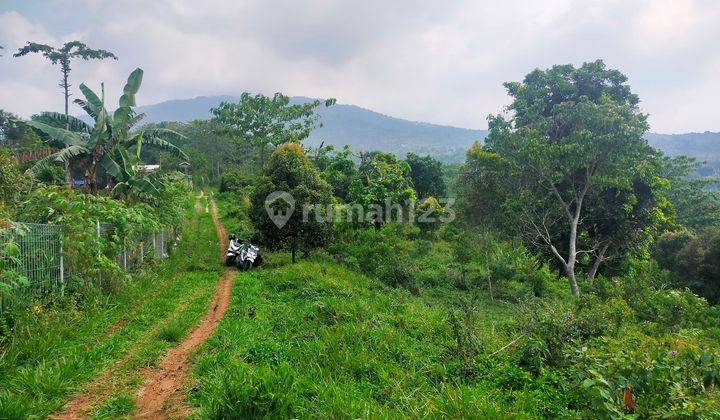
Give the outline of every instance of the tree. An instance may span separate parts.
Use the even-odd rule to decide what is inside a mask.
[[[70,90],[69,74],[71,70],[71,60],[78,58],[87,61],[93,59],[97,59],[101,60],[109,58],[117,60],[117,57],[112,53],[108,51],[100,49],[95,50],[89,48],[83,43],[79,41],[71,41],[66,43],[61,47],[57,48],[44,44],[29,42],[15,53],[12,57],[21,57],[33,53],[40,53],[54,65],[60,63],[61,75],[61,79],[59,85],[63,90],[64,98],[64,112],[65,116],[69,121],[69,104]],[[72,188],[72,178],[70,164],[69,160],[65,162],[67,174],[67,187]],[[70,129],[67,125],[65,128]]]
[[[42,118],[25,122],[25,124],[46,134],[55,141],[63,145],[63,149],[39,161],[28,171],[37,172],[56,162],[68,163],[72,160],[78,160],[85,171],[86,178],[93,192],[98,193],[98,180],[101,175],[108,174],[107,185],[112,188],[113,174],[122,158],[120,150],[134,148],[139,158],[142,144],[170,151],[187,160],[187,155],[167,140],[185,138],[180,133],[164,128],[141,128],[134,130],[134,127],[142,121],[144,114],[136,114],[133,109],[135,105],[135,96],[141,85],[143,73],[142,69],[136,69],[129,77],[123,91],[118,107],[112,115],[106,110],[103,95],[99,96],[82,83],[80,89],[85,97],[84,101],[76,98],[75,102],[82,107],[95,122],[92,126],[77,118],[56,113],[43,113]]]
[[[6,148],[0,146],[0,220],[6,219],[14,215],[15,210],[18,197],[26,184],[26,180],[18,169],[17,163],[15,159]]]
[[[323,147],[322,144],[317,150],[314,160],[315,165],[321,172],[323,176],[332,186],[334,196],[344,201],[348,201],[350,183],[354,180],[357,173],[357,168],[352,156],[352,152],[349,146],[345,145],[343,149],[338,151],[331,145]]]
[[[599,59],[576,68],[570,65],[555,66],[547,70],[536,70],[526,76],[523,82],[505,83],[507,90],[513,101],[509,108],[513,114],[509,119],[499,115],[489,117],[490,132],[486,143],[489,152],[498,154],[510,165],[504,175],[510,191],[503,204],[505,211],[513,215],[519,232],[529,241],[548,250],[564,268],[573,296],[580,295],[575,271],[579,255],[590,254],[603,245],[596,238],[583,249],[578,248],[579,236],[589,202],[601,192],[613,188],[624,191],[632,188],[635,175],[651,165],[653,152],[643,137],[648,128],[646,117],[638,111],[638,97],[632,93],[624,75],[616,70],[608,70]]]
[[[119,148],[117,162],[113,161],[107,165],[106,171],[113,177],[115,184],[112,190],[112,194],[119,198],[123,198],[128,199],[131,203],[139,199],[147,202],[151,202],[156,200],[160,193],[161,188],[160,183],[154,180],[147,174],[142,171],[137,169],[132,159],[124,148]]]
[[[592,249],[587,260],[587,279],[594,279],[605,262],[611,260],[620,260],[631,254],[640,255],[650,247],[651,243],[666,230],[674,227],[672,204],[667,200],[667,182],[659,176],[661,165],[659,159],[653,159],[653,165],[647,166],[645,172],[636,174],[630,187],[624,188],[611,187],[603,190],[596,190],[586,203],[586,213],[583,220],[583,232],[579,237],[579,241],[585,249]]]
[[[682,287],[688,287],[699,295],[705,297],[712,304],[720,304],[720,229],[715,228],[694,236],[687,232],[678,232],[665,234],[657,243],[655,253],[662,268],[668,269],[672,272],[676,285]]]
[[[0,145],[7,147],[14,147],[18,145],[27,131],[27,127],[19,122],[16,116],[13,114],[0,109]]]
[[[499,227],[503,221],[501,207],[507,194],[504,176],[507,166],[499,154],[489,152],[478,142],[474,142],[467,153],[465,162],[460,169],[458,177],[458,196],[460,213],[465,220],[472,225],[479,225],[485,227]]]
[[[408,210],[407,206],[414,203],[417,197],[409,177],[410,168],[407,162],[398,160],[394,154],[383,152],[374,152],[363,154],[357,177],[349,186],[349,202],[359,204],[365,211],[366,218],[364,222],[371,222],[377,227],[383,222],[389,222],[394,218],[400,221],[403,210]]]
[[[233,136],[240,142],[248,142],[259,149],[261,168],[264,164],[265,149],[269,145],[275,146],[288,141],[299,142],[306,138],[319,122],[319,118],[315,113],[315,109],[323,103],[320,99],[298,104],[290,104],[290,98],[280,93],[276,93],[272,98],[259,94],[254,96],[244,91],[238,103],[222,103],[216,108],[211,109],[213,116],[212,121],[222,126],[222,132]],[[335,104],[335,99],[329,99],[323,102],[326,107]]]
[[[442,163],[430,156],[420,156],[411,152],[407,154],[406,161],[410,168],[410,177],[419,199],[430,197],[442,198],[445,194],[446,190],[446,186],[443,178],[442,167]]]
[[[334,204],[331,187],[322,177],[305,153],[301,145],[294,142],[287,142],[279,145],[271,156],[255,189],[252,199],[251,216],[262,241],[272,248],[287,248],[291,250],[293,264],[296,260],[296,253],[298,249],[305,251],[324,245],[330,236],[332,225],[329,221],[323,220],[319,212]],[[289,215],[284,223],[276,224],[267,212],[282,213]],[[276,192],[284,192],[282,197],[277,196]]]
[[[709,228],[720,227],[720,192],[708,188],[717,183],[717,179],[710,177],[694,177],[690,175],[695,173],[700,164],[693,158],[685,156],[665,157],[663,161],[663,177],[669,181],[668,197],[672,204],[679,224],[692,231],[699,232]]]
[[[61,71],[61,80],[59,86],[63,89],[64,97],[64,105],[65,115],[69,116],[69,103],[70,91],[69,74],[71,70],[71,61],[76,58],[88,61],[92,59],[97,59],[101,60],[109,58],[117,60],[117,57],[112,53],[108,51],[100,49],[89,49],[86,44],[79,41],[66,42],[62,47],[57,48],[44,44],[28,42],[27,45],[19,49],[13,56],[18,57],[24,56],[33,53],[40,53],[54,65],[59,63]]]

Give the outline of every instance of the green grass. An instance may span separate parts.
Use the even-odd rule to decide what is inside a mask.
[[[93,412],[92,419],[108,419],[129,418],[129,413],[135,408],[134,395],[130,393],[120,393],[115,395],[109,399],[101,406]]]
[[[463,381],[458,372],[457,342],[449,318],[462,294],[449,290],[440,290],[417,297],[403,289],[392,288],[328,261],[319,261],[259,270],[237,276],[231,305],[216,334],[205,346],[196,359],[194,375],[198,384],[191,400],[199,407],[198,416],[206,418],[249,417],[389,417],[462,416],[482,417],[524,413],[524,407],[507,405],[499,390],[484,380]],[[500,333],[502,326],[512,321],[512,306],[508,304],[479,297],[476,318],[483,322],[472,327],[487,351],[501,347],[508,339]]]
[[[106,369],[113,369],[113,396],[96,415],[110,417],[127,405],[120,396],[126,395],[139,385],[138,369],[152,364],[172,345],[180,341],[190,328],[196,324],[206,309],[222,269],[217,256],[217,239],[210,215],[202,212],[199,219],[188,221],[182,232],[182,240],[170,258],[125,284],[117,293],[63,307],[47,308],[36,305],[33,313],[21,318],[11,336],[7,337],[0,349],[0,418],[19,418],[48,415],[59,410],[72,395]],[[109,333],[114,325],[117,331]]]

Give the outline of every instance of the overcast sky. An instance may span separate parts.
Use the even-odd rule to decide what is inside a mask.
[[[129,72],[136,67],[144,68],[145,75],[138,102],[142,105],[172,99],[225,94],[237,95],[243,91],[337,98],[340,103],[354,104],[402,118],[473,128],[485,128],[487,114],[500,112],[509,101],[501,83],[518,80],[535,68],[568,63],[577,64],[599,58],[628,75],[634,91],[640,95],[643,111],[649,113],[653,132],[720,131],[720,0],[647,0],[457,1],[329,0],[281,1],[259,0],[0,0],[0,45],[6,46],[0,59],[0,107],[24,116],[44,110],[62,110],[62,95],[57,85],[60,71],[38,57],[11,58],[12,53],[29,40],[57,44],[78,38],[92,47],[108,49],[119,55],[119,61],[77,62],[70,77],[75,86],[82,81],[94,88],[104,81],[109,100],[114,104]]]

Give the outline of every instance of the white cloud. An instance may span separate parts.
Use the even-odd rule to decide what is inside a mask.
[[[500,112],[509,101],[502,86],[503,81],[518,80],[534,68],[604,58],[608,64],[628,74],[635,91],[641,96],[643,109],[651,114],[652,129],[665,132],[720,130],[720,121],[714,116],[718,91],[716,40],[720,38],[720,3],[710,0],[628,2],[621,0],[556,0],[545,2],[506,0],[500,2],[411,0],[347,2],[324,0],[293,1],[161,0],[150,2],[142,0],[57,0],[49,4],[37,1],[19,2],[4,12],[0,5],[0,42],[8,48],[0,62],[0,106],[25,114],[61,106],[60,92],[56,87],[57,71],[38,57],[10,60],[8,51],[31,39],[52,42],[81,39],[93,47],[109,49],[120,57],[120,61],[82,62],[73,66],[73,82],[85,81],[95,87],[105,80],[109,102],[115,102],[127,74],[138,66],[145,70],[145,81],[138,100],[142,103],[201,95],[283,91],[287,94],[335,98],[404,118],[472,127],[484,127],[487,114]],[[32,94],[21,95],[25,85]]]

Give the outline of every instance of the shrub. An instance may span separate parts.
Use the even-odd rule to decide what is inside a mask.
[[[253,176],[248,174],[244,171],[237,169],[232,169],[222,174],[220,182],[219,190],[221,193],[231,191],[237,192],[249,186],[253,185],[256,179]]]
[[[575,347],[584,341],[595,337],[616,335],[626,321],[634,316],[633,310],[622,299],[613,299],[604,303],[592,295],[585,294],[575,301],[563,301],[531,299],[519,307],[520,329],[529,337],[522,351],[521,364],[536,371],[547,365],[552,366],[560,366],[564,364],[564,352],[567,347]]]
[[[675,286],[682,287],[688,287],[696,293],[704,297],[712,304],[720,303],[720,229],[712,229],[693,237],[685,232],[666,234],[659,240],[655,250],[655,255],[662,267],[670,270],[673,274]]]
[[[693,333],[689,332],[655,338],[636,332],[619,338],[601,337],[593,340],[583,346],[565,349],[572,366],[568,374],[578,386],[577,389],[590,417],[613,418],[623,417],[629,414],[642,418],[660,417],[665,418],[717,418],[720,414],[720,400],[716,391],[720,369],[720,354],[717,347],[710,348]]]

